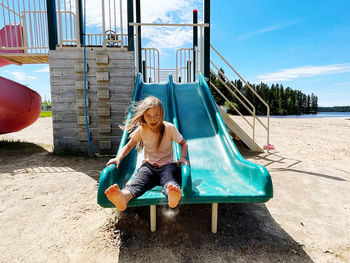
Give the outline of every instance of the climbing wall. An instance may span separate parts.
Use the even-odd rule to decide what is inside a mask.
[[[108,154],[115,154],[122,134],[119,126],[123,121],[131,99],[134,86],[135,77],[134,56],[132,52],[117,48],[113,49],[91,48],[86,51],[86,69],[87,118],[91,142],[95,153]],[[49,51],[50,78],[52,99],[53,117],[54,151],[57,152],[81,152],[85,153],[89,152],[89,146],[86,130],[84,108],[84,70],[83,49],[74,49],[65,48],[57,50]]]

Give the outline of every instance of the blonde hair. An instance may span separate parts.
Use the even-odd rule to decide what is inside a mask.
[[[160,145],[164,134],[165,127],[163,123],[165,112],[164,108],[160,100],[154,96],[150,96],[137,103],[133,106],[133,114],[132,118],[128,120],[124,126],[120,126],[121,129],[126,130],[130,133],[132,131],[137,127],[147,125],[147,124],[144,118],[144,115],[147,111],[156,106],[160,109],[162,124],[161,122],[160,132],[159,139],[158,137],[157,148]],[[137,145],[136,147],[138,151],[141,151],[143,147],[143,144],[141,140]]]

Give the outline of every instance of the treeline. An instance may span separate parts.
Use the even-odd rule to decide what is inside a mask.
[[[269,106],[271,115],[296,115],[317,113],[318,109],[318,98],[312,93],[311,95],[307,95],[298,90],[294,90],[289,87],[285,88],[282,84],[273,84],[270,86],[262,82],[259,84],[252,84],[248,83],[254,90]],[[266,115],[266,107],[250,89],[240,80],[231,81],[237,88],[255,107],[256,111],[256,115]],[[217,77],[211,74],[211,81],[227,99],[231,101],[243,115],[250,115],[249,111],[239,101],[221,82]],[[215,100],[218,105],[225,105],[229,113],[233,114],[237,114],[233,108],[219,93],[215,88],[210,87],[212,93]],[[230,87],[241,100],[251,109],[248,103],[239,95],[237,91],[225,81],[223,76],[219,72],[218,77]]]
[[[318,107],[318,111],[321,112],[350,112],[350,106],[336,106],[332,107]]]

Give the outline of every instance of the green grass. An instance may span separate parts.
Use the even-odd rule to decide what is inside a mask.
[[[40,119],[42,117],[52,117],[52,111],[41,111],[40,115]]]

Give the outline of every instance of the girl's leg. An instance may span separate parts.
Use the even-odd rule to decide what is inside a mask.
[[[139,168],[135,177],[132,181],[127,183],[124,189],[120,190],[119,186],[116,184],[113,185],[106,190],[105,193],[110,201],[115,205],[118,210],[123,211],[126,209],[128,203],[132,198],[136,198],[140,196],[150,189],[157,185],[157,181],[154,180],[154,176],[152,171],[152,167],[146,163]]]
[[[181,198],[182,192],[180,188],[181,188],[179,184],[176,180],[175,177],[178,170],[178,168],[176,164],[168,164],[163,167],[159,173],[160,178],[160,182],[163,188],[163,192],[168,198],[168,203],[169,207],[173,208],[177,206]]]
[[[119,211],[124,211],[126,208],[128,203],[133,197],[133,196],[130,191],[125,189],[121,190],[117,184],[115,184],[111,186],[105,191],[105,193],[107,197],[116,207]]]

